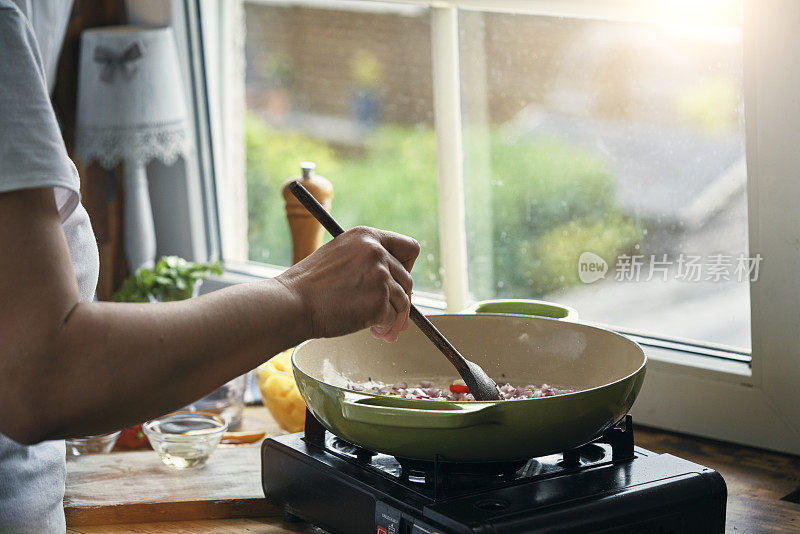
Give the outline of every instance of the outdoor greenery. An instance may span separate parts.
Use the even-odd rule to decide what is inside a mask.
[[[249,256],[251,260],[286,266],[291,264],[292,255],[290,235],[283,204],[282,186],[288,178],[299,173],[299,162],[304,161],[314,161],[321,174],[338,173],[340,164],[335,152],[325,145],[302,135],[274,131],[251,113],[246,119],[246,171],[248,206],[248,230]]]
[[[469,222],[470,226],[491,226],[491,232],[483,247],[473,246],[470,254],[474,296],[479,299],[499,297],[538,297],[578,283],[577,260],[583,251],[593,251],[612,265],[617,254],[632,247],[642,235],[638,225],[622,216],[615,200],[615,182],[605,163],[592,153],[557,140],[544,138],[533,139],[509,137],[496,132],[489,135],[489,176],[468,176],[468,210],[482,202],[475,190],[489,183],[489,211],[481,218]],[[489,271],[480,273],[475,264],[482,254],[491,254],[492,263]],[[480,277],[489,277],[493,284],[480,284]],[[474,151],[487,150],[479,146],[468,146]]]
[[[360,156],[342,157],[324,143],[302,135],[272,130],[253,114],[246,120],[247,172],[249,228],[249,259],[279,265],[289,265],[291,261],[291,243],[281,190],[287,179],[298,174],[300,161],[315,161],[319,174],[329,179],[335,188],[331,212],[345,229],[360,225],[369,225],[412,235],[420,242],[423,252],[414,269],[415,282],[422,288],[436,291],[440,286],[438,251],[438,230],[435,137],[430,130],[415,131],[404,128],[381,129],[373,136],[368,151]]]
[[[470,277],[476,299],[499,296],[536,297],[577,283],[577,259],[583,251],[589,250],[611,262],[619,252],[630,249],[641,237],[640,227],[622,215],[614,197],[614,179],[603,160],[588,151],[554,139],[515,138],[497,131],[481,137],[466,135],[467,153],[487,155],[481,167],[471,158],[465,163]],[[334,184],[333,214],[345,228],[364,224],[402,232],[417,238],[423,250],[413,272],[417,289],[439,291],[441,286],[437,205],[436,142],[433,130],[396,126],[378,128],[371,134],[364,152],[338,151],[325,143],[297,133],[276,132],[252,113],[246,123],[248,202],[250,259],[278,265],[290,265],[291,246],[281,193],[282,184],[299,171],[299,161],[316,161],[318,172]]]

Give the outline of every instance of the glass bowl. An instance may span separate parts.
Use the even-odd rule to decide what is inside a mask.
[[[110,453],[120,435],[121,431],[116,431],[111,433],[87,436],[79,438],[70,438],[65,440],[66,446],[67,454],[71,456],[76,456],[88,454],[95,454]]]
[[[181,410],[186,411],[194,411],[212,413],[220,416],[228,425],[229,430],[234,429],[241,425],[245,403],[244,402],[244,395],[247,385],[248,375],[244,374],[232,380],[221,386],[211,393],[202,398],[195,401]]]
[[[213,413],[201,412],[177,411],[147,422],[143,425],[143,429],[151,445],[166,466],[177,469],[195,468],[204,465],[219,443],[228,426],[223,419]]]
[[[262,397],[263,402],[280,427],[289,432],[298,432],[304,429],[306,407],[298,389],[292,371],[291,358],[292,348],[275,356],[255,369],[254,375]]]

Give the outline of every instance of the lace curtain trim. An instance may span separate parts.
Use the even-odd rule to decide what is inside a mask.
[[[185,122],[171,124],[136,126],[124,128],[103,128],[79,127],[76,136],[76,154],[86,165],[95,160],[106,168],[111,168],[123,161],[145,164],[151,160],[157,159],[170,166],[181,156],[186,156],[192,148]]]

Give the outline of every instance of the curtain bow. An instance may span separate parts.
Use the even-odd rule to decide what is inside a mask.
[[[117,67],[121,71],[127,80],[130,80],[136,72],[137,68],[136,64],[144,55],[144,49],[141,43],[137,41],[126,48],[122,53],[118,54],[108,48],[101,46],[96,47],[94,53],[94,61],[103,64],[100,76],[101,81],[108,83],[112,81]]]

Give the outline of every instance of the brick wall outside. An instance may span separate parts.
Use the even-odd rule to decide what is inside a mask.
[[[351,72],[351,62],[360,53],[371,53],[381,65],[381,77],[377,90],[382,102],[382,120],[406,124],[433,122],[430,24],[429,14],[423,11],[416,16],[316,9],[294,6],[282,7],[258,5],[247,5],[247,23],[248,85],[253,101],[258,100],[253,91],[259,92],[272,81],[288,92],[294,108],[309,112],[340,116],[350,115],[352,94],[358,87]],[[556,67],[552,62],[574,33],[580,30],[582,23],[554,24],[551,19],[497,14],[486,14],[476,17],[462,14],[462,51],[463,83],[475,69],[486,74],[486,88],[491,121],[499,123],[508,120],[531,103],[541,102],[548,90]],[[482,39],[486,61],[464,54],[466,39]],[[289,66],[290,75],[276,82],[270,64],[280,57]],[[471,16],[474,20],[464,25],[464,16]]]

